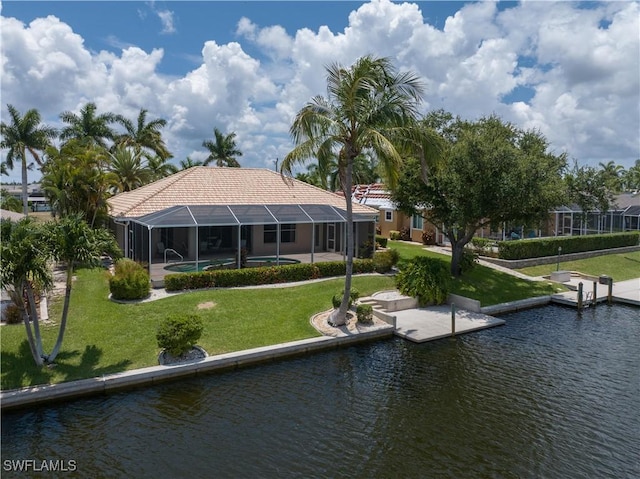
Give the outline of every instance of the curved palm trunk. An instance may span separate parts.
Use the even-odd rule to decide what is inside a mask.
[[[27,170],[26,151],[24,148],[21,153],[22,160],[21,164],[22,182],[22,191],[23,209],[23,213],[26,217],[28,214],[28,194],[27,187],[28,183]]]
[[[353,230],[353,217],[351,197],[352,169],[353,162],[350,160],[347,165],[343,189],[346,200],[346,234],[345,236],[347,253],[345,279],[345,286],[341,304],[338,310],[333,312],[330,319],[331,323],[336,326],[345,325],[350,298],[352,278],[353,267],[354,247],[352,238]]]
[[[38,325],[37,316],[33,316],[35,309],[35,307],[32,302],[33,294],[27,295],[31,297],[29,300],[31,311],[31,316],[28,312],[23,299],[22,293],[14,290],[11,294],[15,304],[21,305],[22,316],[25,327],[30,350],[37,366],[43,366],[42,349],[42,344]],[[31,287],[24,281],[21,286],[21,290],[22,292],[26,287],[29,292]]]
[[[66,327],[69,307],[73,276],[73,268],[70,264],[67,269],[66,285],[64,302],[61,321],[58,336],[54,348],[46,360],[50,363],[54,361],[58,354],[62,344]]]

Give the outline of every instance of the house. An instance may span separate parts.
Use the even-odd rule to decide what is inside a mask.
[[[118,194],[108,200],[112,228],[126,257],[149,264],[176,261],[192,261],[221,256],[231,257],[240,267],[242,255],[269,256],[278,262],[284,254],[308,254],[312,263],[316,254],[322,252],[345,253],[346,215],[344,197],[266,169],[205,167],[196,166],[131,191]],[[353,204],[354,244],[360,246],[369,241],[373,241],[377,211],[365,205]]]
[[[379,183],[364,185],[355,185],[352,189],[352,202],[376,208],[379,212],[377,224],[377,233],[389,239],[392,231],[402,232],[406,235],[406,239],[417,242],[429,244],[440,244],[447,241],[442,231],[419,215],[408,216],[399,210],[391,199],[391,195],[384,185]]]

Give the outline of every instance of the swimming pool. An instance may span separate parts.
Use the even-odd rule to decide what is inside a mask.
[[[198,261],[197,265],[195,261],[175,263],[165,266],[164,269],[171,272],[181,273],[201,271],[226,267],[234,265],[237,260],[232,257],[213,260]],[[247,267],[273,266],[278,263],[277,257],[253,257],[247,259]],[[297,264],[301,261],[292,258],[280,257],[278,265]]]

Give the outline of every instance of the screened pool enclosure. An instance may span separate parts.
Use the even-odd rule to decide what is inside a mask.
[[[147,264],[193,261],[215,258],[231,258],[240,268],[242,255],[269,256],[274,258],[276,265],[283,254],[310,254],[310,261],[314,263],[314,255],[321,252],[346,253],[346,212],[336,206],[317,204],[254,204],[250,205],[186,205],[174,206],[136,218],[114,218],[114,225],[118,239],[127,257]],[[353,213],[353,238],[356,256],[368,242],[373,245],[376,214]]]

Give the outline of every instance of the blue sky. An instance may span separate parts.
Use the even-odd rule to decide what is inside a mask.
[[[2,1],[1,116],[6,117],[6,103],[24,111],[37,107],[47,124],[58,127],[61,111],[78,111],[88,100],[97,103],[99,111],[112,111],[134,119],[141,107],[147,109],[151,118],[161,117],[169,121],[164,134],[176,164],[187,157],[202,159],[206,156],[201,141],[212,138],[214,126],[225,132],[236,132],[242,166],[271,167],[292,148],[288,132],[293,116],[313,95],[324,94],[325,64],[336,62],[347,65],[366,53],[393,58],[397,69],[411,69],[421,76],[426,86],[423,113],[440,107],[469,120],[493,113],[524,128],[536,128],[546,136],[555,152],[565,152],[580,163],[595,165],[612,160],[628,168],[639,158],[640,31],[638,2],[413,2],[367,1],[315,2],[211,1],[186,2]],[[18,170],[2,181],[19,180]]]

